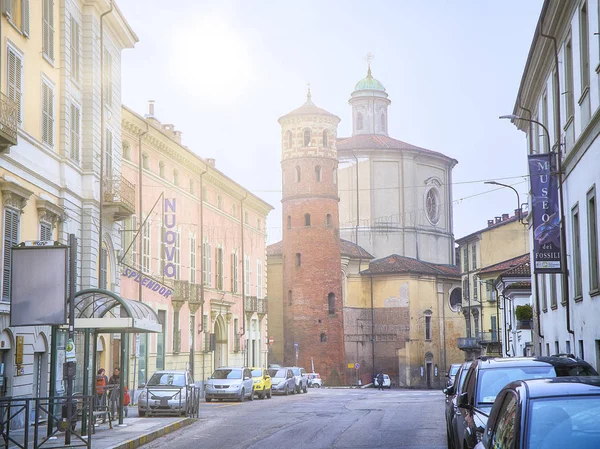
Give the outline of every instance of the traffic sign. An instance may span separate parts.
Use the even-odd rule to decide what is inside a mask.
[[[353,363],[348,363],[348,369],[351,369],[355,367],[355,364]]]
[[[270,336],[268,341],[271,346],[274,342],[274,337]]]
[[[298,342],[294,342],[294,346],[297,350],[298,346]]]
[[[355,363],[355,369],[359,370],[358,369],[360,368],[360,364],[359,363]]]

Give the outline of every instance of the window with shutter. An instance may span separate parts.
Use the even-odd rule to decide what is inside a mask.
[[[7,51],[8,63],[8,72],[7,89],[8,97],[16,103],[18,112],[18,121],[20,126],[22,123],[22,69],[23,63],[22,58],[13,48],[8,47]]]
[[[40,240],[45,241],[52,241],[53,239],[52,231],[52,227],[50,224],[44,223],[40,223]]]
[[[22,0],[21,3],[21,30],[24,36],[29,37],[30,33],[29,20],[29,0]]]
[[[53,0],[42,0],[43,4],[42,15],[42,52],[45,57],[52,62],[54,61],[54,19]]]
[[[176,272],[175,279],[179,280],[180,279],[181,269],[181,255],[180,251],[181,245],[181,232],[179,228],[177,231],[175,246],[174,250],[175,250],[175,261]]]
[[[258,259],[257,264],[257,291],[256,295],[258,299],[262,299],[263,297],[262,274],[262,261]]]
[[[143,228],[142,233],[142,271],[145,273],[150,273],[150,268],[151,253],[150,242],[151,230],[149,221],[147,221]]]
[[[191,283],[196,283],[196,239],[195,235],[191,234],[190,237],[190,276],[189,278]]]
[[[70,26],[71,24],[71,76],[74,81],[80,82],[81,78],[81,33],[80,29],[81,29],[79,22],[73,17],[71,17]]]
[[[53,115],[54,111],[53,105],[54,99],[54,95],[53,88],[45,81],[43,81],[42,86],[42,142],[50,146],[54,145],[53,133],[54,131],[54,119]]]
[[[18,239],[20,219],[20,212],[11,209],[5,208],[3,255],[3,266],[2,289],[2,301],[10,302],[10,296],[11,262],[11,248],[19,243]]]
[[[248,296],[251,294],[250,289],[250,259],[249,257],[245,257],[245,271],[244,276],[245,274],[244,285],[244,295]]]
[[[232,253],[232,259],[231,266],[232,278],[231,276],[232,282],[231,290],[234,294],[239,292],[238,284],[239,280],[239,270],[238,265],[239,263],[238,256],[237,252],[233,252],[235,253]]]
[[[158,270],[160,274],[164,273],[164,258],[165,250],[163,237],[165,230],[162,221],[158,221],[158,231],[157,252]]]
[[[104,169],[103,173],[107,178],[112,175],[113,167],[113,136],[111,131],[107,129],[105,135],[105,140]]]
[[[106,249],[102,247],[100,258],[99,284],[99,288],[106,290],[108,285],[107,278],[107,264],[108,254]]]
[[[211,287],[212,285],[212,247],[209,242],[207,244],[207,283],[206,281],[207,286]]]
[[[218,247],[216,250],[216,288],[219,290],[223,290],[223,270],[224,266],[223,261],[223,251],[222,247]]]
[[[70,157],[73,161],[78,162],[80,161],[80,117],[81,115],[80,110],[75,104],[71,103],[71,119],[70,142]]]
[[[131,240],[133,243],[131,247],[132,261],[132,265],[137,268],[138,264],[138,240],[135,239],[137,232],[137,218],[134,214],[131,218],[131,222],[130,229]]]

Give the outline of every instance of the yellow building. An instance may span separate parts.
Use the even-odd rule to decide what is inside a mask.
[[[457,240],[457,262],[460,268],[463,294],[462,305],[464,335],[459,339],[458,347],[466,353],[466,358],[471,359],[483,354],[501,355],[502,317],[497,295],[493,284],[498,274],[497,271],[486,269],[497,264],[529,253],[529,240],[527,228],[521,221],[517,209],[515,217],[505,214],[488,221],[487,227]]]

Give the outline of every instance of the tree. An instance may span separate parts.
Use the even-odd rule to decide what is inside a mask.
[[[525,305],[520,305],[516,307],[515,312],[515,313],[517,320],[522,321],[527,321],[532,319],[533,317],[533,311],[531,305],[527,304]]]

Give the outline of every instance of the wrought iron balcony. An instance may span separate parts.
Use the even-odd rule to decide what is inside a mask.
[[[497,332],[477,332],[477,341],[479,344],[498,343],[499,341],[499,333]]]
[[[248,313],[253,313],[266,314],[268,310],[268,303],[266,298],[262,299],[253,296],[245,298],[245,311]]]
[[[6,152],[13,146],[17,145],[18,115],[18,108],[16,103],[10,99],[4,94],[0,93],[0,153]]]
[[[462,350],[467,349],[477,349],[481,347],[477,340],[477,338],[471,337],[461,337],[457,338],[458,348]]]
[[[531,330],[532,328],[532,320],[518,320],[517,323],[517,330]]]
[[[112,215],[114,221],[122,220],[131,216],[135,213],[135,186],[130,182],[121,176],[117,178],[105,178],[103,190],[103,207],[106,214]]]

